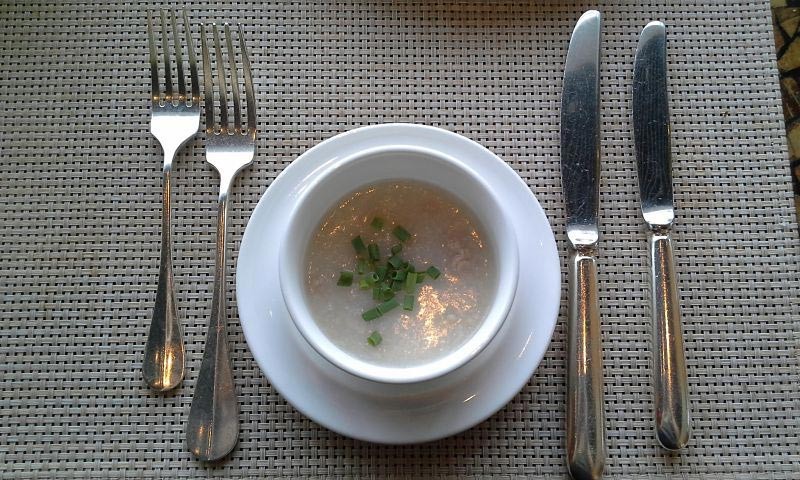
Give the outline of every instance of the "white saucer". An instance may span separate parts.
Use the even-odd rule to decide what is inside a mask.
[[[322,142],[299,157],[274,180],[260,200],[249,221],[241,244],[236,273],[236,289],[239,314],[245,337],[257,363],[277,391],[302,413],[326,427],[344,435],[367,441],[394,444],[425,442],[449,436],[472,427],[502,408],[525,385],[544,355],[556,323],[560,299],[560,268],[554,236],[543,211],[529,188],[510,167],[484,147],[464,137],[438,128],[406,124],[384,124],[352,130]],[[278,276],[278,246],[287,224],[286,214],[305,187],[329,162],[365,149],[389,144],[418,146],[437,150],[461,159],[477,172],[498,194],[502,203],[508,208],[518,238],[521,267],[517,295],[504,325],[489,346],[469,363],[444,377],[413,385],[380,384],[355,377],[327,362],[308,345],[292,323],[280,292]]]

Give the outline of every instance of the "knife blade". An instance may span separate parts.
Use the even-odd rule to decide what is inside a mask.
[[[688,390],[685,355],[681,327],[677,283],[674,267],[670,229],[674,219],[669,111],[667,86],[666,29],[662,22],[650,22],[641,32],[635,58],[632,97],[634,138],[642,215],[649,228],[649,259],[651,274],[650,294],[653,331],[653,383],[657,438],[663,447],[670,450],[680,449],[688,443],[690,432],[688,405]]]
[[[605,442],[599,308],[597,289],[596,247],[599,237],[598,221],[600,144],[599,75],[601,16],[598,11],[591,10],[584,13],[576,24],[569,43],[564,72],[561,111],[561,175],[566,217],[566,231],[569,242],[569,306],[567,332],[567,462],[570,474],[575,479],[597,479],[602,476],[605,460]]]

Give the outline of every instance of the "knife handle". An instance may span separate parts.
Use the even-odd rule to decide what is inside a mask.
[[[676,450],[685,446],[689,439],[690,432],[688,408],[688,388],[685,357],[680,317],[679,304],[671,241],[668,230],[651,232],[649,236],[650,250],[650,262],[652,275],[651,290],[654,348],[653,354],[654,382],[654,395],[657,437],[663,447],[670,450]]]
[[[569,269],[569,300],[567,360],[567,461],[570,474],[576,480],[602,478],[606,450],[605,446],[602,361],[596,261],[591,252],[579,252],[570,248]]]

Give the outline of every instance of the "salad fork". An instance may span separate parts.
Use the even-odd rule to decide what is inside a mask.
[[[215,123],[212,72],[205,25],[201,24],[201,44],[203,64],[206,130],[206,159],[217,171],[221,180],[218,201],[217,250],[211,316],[203,358],[190,410],[187,429],[187,447],[201,461],[216,461],[227,455],[237,443],[239,431],[238,407],[232,375],[226,331],[226,241],[228,196],[235,176],[244,168],[251,164],[255,153],[256,123],[256,105],[250,64],[247,53],[242,24],[237,25],[246,100],[247,125],[242,126],[242,110],[237,69],[230,27],[226,22],[224,29],[233,104],[233,125],[229,122],[225,65],[217,25],[212,24],[219,98],[219,123]]]
[[[163,172],[161,258],[157,291],[151,324],[145,350],[143,365],[143,377],[149,387],[157,391],[167,391],[177,386],[184,378],[184,348],[177,311],[173,276],[171,226],[171,174],[173,161],[176,154],[199,130],[200,120],[199,89],[198,73],[187,13],[183,10],[184,35],[188,53],[191,84],[191,92],[187,92],[183,66],[182,49],[174,8],[171,13],[171,34],[174,46],[178,88],[176,93],[173,84],[166,10],[161,11],[162,44],[164,68],[164,92],[160,88],[158,58],[152,20],[148,14],[148,34],[152,88],[151,99],[151,119],[150,130],[161,146],[164,154]]]

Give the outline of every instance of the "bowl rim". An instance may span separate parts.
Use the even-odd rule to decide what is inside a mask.
[[[291,212],[279,248],[279,284],[292,323],[304,339],[322,358],[351,375],[380,383],[405,384],[422,382],[445,376],[469,362],[488,346],[500,330],[512,306],[518,285],[519,263],[518,243],[515,231],[497,196],[486,182],[471,168],[441,150],[406,144],[385,144],[367,148],[343,157],[332,157],[312,181],[304,186]],[[302,280],[301,274],[287,274],[292,258],[302,265],[309,239],[304,237],[299,242],[294,234],[301,223],[318,225],[325,213],[320,218],[304,219],[302,215],[313,196],[334,174],[341,174],[342,169],[371,157],[388,153],[410,153],[427,156],[458,170],[488,198],[497,213],[497,221],[502,227],[498,230],[486,230],[492,240],[498,267],[495,296],[482,323],[468,340],[456,349],[432,361],[409,367],[381,366],[359,358],[334,344],[317,325],[305,301],[302,281],[290,282],[289,278]],[[475,210],[469,199],[445,187],[439,187],[456,197],[474,212]],[[338,197],[336,201],[368,184],[370,181],[358,183]],[[403,180],[401,176],[388,176],[377,181]],[[287,248],[298,251],[298,255],[286,255]],[[476,214],[481,222],[486,227],[484,218]],[[331,204],[324,210],[330,212]],[[504,248],[500,253],[501,240]],[[427,185],[437,186],[427,181]]]

